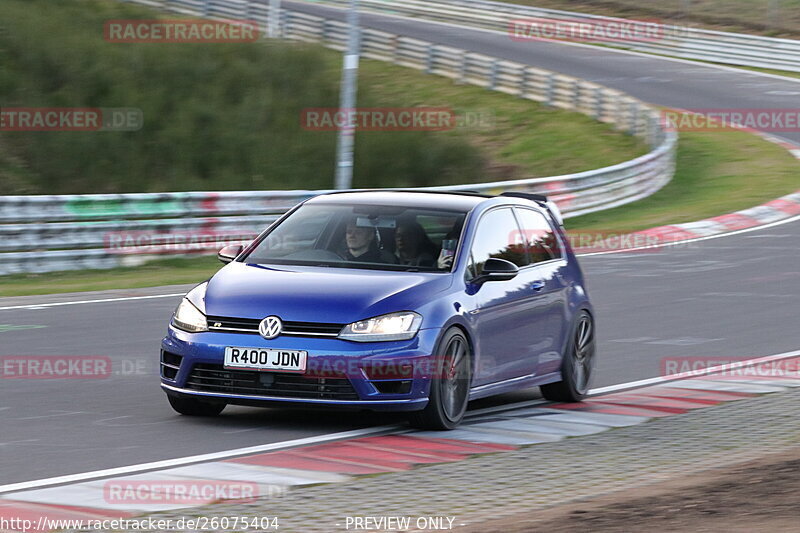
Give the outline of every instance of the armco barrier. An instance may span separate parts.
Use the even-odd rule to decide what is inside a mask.
[[[615,41],[612,45],[633,50],[669,56],[743,66],[800,72],[800,40],[775,38],[692,28],[675,25],[664,25],[658,39],[647,40]],[[601,24],[620,19],[581,13],[481,0],[359,0],[362,9],[376,12],[477,27],[508,32],[512,21],[524,19],[551,20]],[[348,4],[348,0],[298,0],[308,2],[343,7]]]
[[[250,238],[284,212],[304,199],[327,191],[282,191],[202,192],[0,197],[0,275],[91,268],[109,268],[134,264],[153,256],[212,253],[216,244]],[[544,193],[554,199],[567,217],[610,208],[648,196],[666,184],[672,177],[678,136],[662,129],[658,111],[623,93],[590,82],[520,64],[397,35],[367,29],[362,31],[362,55],[398,64],[561,108],[578,111],[647,141],[653,149],[646,155],[614,166],[569,175],[432,188],[440,190],[475,190],[492,193],[510,190]],[[267,26],[270,15],[269,5],[248,0],[133,0],[139,3],[188,15],[255,20]],[[281,38],[321,43],[333,49],[343,50],[348,26],[339,22],[284,10],[279,15]]]

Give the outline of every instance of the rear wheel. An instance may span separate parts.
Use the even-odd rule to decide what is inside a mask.
[[[193,416],[210,417],[219,415],[226,407],[226,403],[217,403],[205,402],[189,397],[180,397],[168,395],[168,400],[172,408],[180,414],[188,416]]]
[[[471,364],[472,355],[468,341],[459,328],[452,328],[446,332],[441,341],[434,358],[436,364],[433,371],[428,404],[425,409],[411,414],[410,419],[411,424],[417,428],[439,430],[447,430],[455,428],[462,420],[467,408],[472,371]]]
[[[566,351],[562,360],[562,380],[558,382],[540,386],[542,394],[547,400],[563,402],[579,402],[586,396],[593,366],[595,351],[595,330],[592,317],[587,311],[581,310],[577,315]]]

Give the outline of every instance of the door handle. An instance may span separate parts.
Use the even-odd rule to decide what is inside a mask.
[[[546,284],[545,282],[540,280],[541,281],[536,281],[531,284],[531,289],[535,292],[539,292],[544,288]]]

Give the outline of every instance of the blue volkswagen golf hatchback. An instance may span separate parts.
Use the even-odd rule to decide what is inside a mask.
[[[433,429],[452,429],[460,423],[471,400],[539,385],[545,398],[569,402],[582,400],[587,391],[595,350],[594,315],[576,257],[569,246],[557,208],[544,197],[511,192],[497,197],[477,194],[383,190],[326,194],[314,197],[293,208],[247,246],[228,246],[218,256],[226,265],[210,279],[191,290],[176,309],[161,349],[161,384],[173,408],[182,415],[217,416],[227,404],[273,406],[287,403],[408,412],[412,425]]]

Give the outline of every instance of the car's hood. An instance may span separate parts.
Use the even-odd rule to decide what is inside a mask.
[[[222,269],[209,281],[205,297],[205,311],[210,316],[249,318],[261,318],[274,314],[286,321],[298,321],[336,323],[347,323],[391,312],[417,309],[436,293],[448,288],[453,283],[450,275],[442,273],[419,273],[312,267],[277,266],[269,267],[233,262]]]

